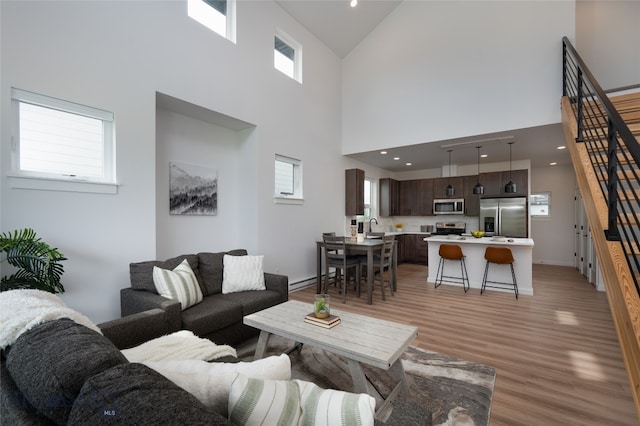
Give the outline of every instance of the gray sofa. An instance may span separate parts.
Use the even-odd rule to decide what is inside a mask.
[[[192,395],[158,373],[142,364],[128,362],[119,350],[134,346],[165,334],[169,331],[168,315],[163,310],[155,309],[98,325],[105,336],[65,318],[42,323],[25,332],[10,346],[2,351],[0,370],[0,417],[3,425],[45,425],[158,424],[227,425],[231,424],[224,416],[208,409]]]
[[[258,291],[246,291],[222,295],[223,267],[224,255],[242,256],[247,254],[247,250],[239,249],[226,252],[189,254],[162,261],[144,261],[130,264],[130,272],[131,288],[121,289],[121,315],[125,316],[157,308],[167,311],[170,332],[187,329],[200,337],[207,338],[218,344],[234,345],[257,334],[257,330],[242,323],[244,316],[286,301],[288,300],[288,277],[269,273],[264,273],[266,290]],[[186,258],[194,273],[204,296],[203,301],[182,311],[179,302],[162,297],[156,292],[152,275],[154,266],[172,270]]]

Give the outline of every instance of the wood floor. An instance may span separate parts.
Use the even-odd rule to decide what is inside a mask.
[[[348,293],[346,304],[342,304],[335,288],[329,290],[334,297],[334,308],[414,325],[419,328],[419,334],[413,345],[495,367],[497,371],[490,421],[490,425],[636,425],[640,424],[635,408],[614,327],[605,294],[597,291],[573,268],[548,265],[534,265],[533,276],[534,297],[521,295],[517,301],[512,293],[489,291],[480,296],[478,289],[471,289],[466,295],[460,287],[443,285],[436,289],[426,282],[427,267],[404,263],[398,267],[398,291],[384,303],[381,299],[379,288],[375,289],[373,305],[367,305],[365,295],[358,299],[353,292]],[[312,302],[314,287],[289,294],[291,299]]]

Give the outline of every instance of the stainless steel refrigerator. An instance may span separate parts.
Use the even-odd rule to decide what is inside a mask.
[[[528,238],[527,213],[527,197],[515,197],[513,198],[489,198],[480,200],[480,230],[484,230],[487,236],[499,236],[522,238]]]

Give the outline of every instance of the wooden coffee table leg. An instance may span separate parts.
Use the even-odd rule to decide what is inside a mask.
[[[254,360],[263,359],[268,343],[268,341],[271,335],[272,334],[268,332],[263,330],[260,333],[258,341],[256,347],[254,355]]]
[[[388,372],[397,382],[394,388],[386,398],[373,389],[365,375],[360,363],[349,359],[348,363],[354,385],[354,393],[366,393],[371,395],[375,398],[381,398],[383,403],[378,406],[376,413],[376,418],[383,419],[387,417],[391,408],[391,404],[397,399],[399,395],[408,393],[409,389],[401,359],[396,360],[390,368]]]

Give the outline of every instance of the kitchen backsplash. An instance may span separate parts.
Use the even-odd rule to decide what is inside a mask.
[[[421,225],[433,225],[435,229],[435,222],[466,222],[466,228],[468,233],[479,229],[479,217],[475,216],[446,215],[442,215],[437,217],[427,217],[403,216],[376,218],[378,224],[372,221],[372,232],[393,232],[397,231],[395,224],[401,223],[404,225],[403,232],[421,232]],[[350,226],[352,217],[345,217],[345,235],[350,235]],[[369,221],[363,221],[365,232],[369,231]]]

